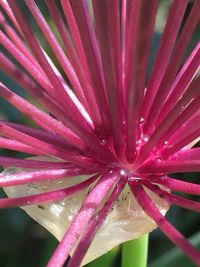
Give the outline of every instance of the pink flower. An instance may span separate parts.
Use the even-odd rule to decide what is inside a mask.
[[[185,54],[200,17],[200,0],[195,0],[187,20],[182,22],[189,0],[174,0],[171,6],[150,77],[147,76],[151,47],[159,1],[137,0],[93,0],[90,6],[86,0],[61,1],[62,10],[58,10],[57,1],[53,0],[45,1],[59,34],[62,45],[55,36],[34,0],[24,1],[28,7],[54,54],[60,66],[58,70],[43,48],[41,43],[33,32],[17,1],[0,1],[3,11],[0,15],[1,30],[0,35],[0,43],[11,55],[12,60],[6,54],[0,53],[0,68],[20,85],[44,107],[45,111],[26,100],[1,83],[0,88],[0,96],[39,126],[34,128],[7,121],[0,120],[0,147],[38,156],[41,158],[21,159],[0,156],[1,166],[17,167],[12,174],[9,170],[1,173],[0,186],[16,188],[21,185],[54,184],[55,181],[63,182],[69,177],[74,177],[72,185],[61,188],[52,188],[37,194],[0,199],[0,207],[4,208],[60,201],[68,197],[86,190],[87,194],[78,213],[74,216],[73,220],[49,262],[48,267],[62,267],[71,250],[75,250],[67,266],[74,267],[80,265],[97,231],[102,225],[124,188],[127,184],[135,199],[144,211],[176,245],[180,247],[196,264],[200,266],[200,253],[186,240],[182,234],[169,223],[162,213],[156,202],[164,201],[167,206],[176,205],[199,212],[200,206],[198,202],[177,195],[172,191],[200,195],[200,185],[171,178],[172,173],[200,171],[200,148],[191,148],[200,136],[200,126],[199,122],[200,112],[200,77],[197,72],[200,64],[200,43],[198,42],[189,57],[184,61]],[[87,179],[79,181],[77,176],[86,175]],[[151,192],[158,197],[156,201]],[[12,23],[12,27],[8,22],[8,18]]]

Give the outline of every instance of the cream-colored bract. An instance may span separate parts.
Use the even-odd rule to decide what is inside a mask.
[[[104,223],[93,241],[83,261],[82,265],[83,265],[106,253],[114,247],[126,241],[138,238],[147,233],[152,231],[158,226],[145,214],[137,203],[129,189],[128,186],[126,186]],[[77,213],[89,191],[89,188],[78,193],[59,202],[54,202],[43,204],[22,207],[30,216],[50,232],[59,240],[61,240],[67,229],[72,222],[74,217]],[[37,183],[3,188],[9,197],[15,197],[31,195],[68,186],[74,183],[72,181],[82,180],[88,177],[77,177],[77,179],[73,178],[73,180],[68,178],[63,180],[43,183]],[[158,207],[163,215],[166,213],[169,208],[169,204],[164,200],[152,193],[148,191],[152,199],[156,202]],[[4,172],[6,174],[19,172],[23,169],[17,168],[7,168]]]

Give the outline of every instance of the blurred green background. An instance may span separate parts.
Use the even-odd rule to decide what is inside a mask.
[[[44,267],[49,258],[56,246],[57,242],[54,237],[43,228],[26,215],[25,212],[18,208],[6,210],[0,210],[0,267]],[[148,267],[169,267],[182,266],[192,267],[194,266],[165,236],[158,229],[150,234]],[[173,206],[167,214],[168,219],[188,238],[193,236],[192,240],[196,245],[200,245],[200,229],[199,225],[200,219],[200,215]],[[171,1],[161,1],[155,36],[154,36],[150,70],[158,45],[170,2]],[[120,266],[121,256],[121,247],[118,247],[106,256],[104,256],[92,263],[87,267],[115,267]],[[12,107],[0,99],[0,118],[6,119],[31,125],[31,123]],[[0,71],[0,80],[20,94],[27,97],[16,84]],[[189,181],[199,182],[199,175],[195,173],[189,174],[181,174],[176,176]],[[39,38],[42,40],[42,36],[26,9],[25,11]],[[8,151],[0,150],[0,155],[23,157],[23,155]],[[51,20],[42,1],[37,1],[45,13],[50,24],[52,24]],[[190,45],[189,53],[194,45],[195,41],[199,38],[199,27]],[[53,59],[52,53],[47,43],[43,42],[44,48]],[[1,197],[6,195],[1,190]],[[192,1],[188,7],[188,12],[191,7]],[[19,3],[23,5],[23,1],[19,1]]]

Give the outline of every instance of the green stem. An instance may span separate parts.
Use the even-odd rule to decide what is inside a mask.
[[[106,254],[98,258],[92,262],[86,265],[86,267],[112,267],[116,266],[116,265],[119,260],[120,254],[120,246],[117,246]]]
[[[121,267],[145,267],[147,266],[148,248],[148,233],[140,238],[132,241],[129,241],[123,244],[122,247],[122,262]]]

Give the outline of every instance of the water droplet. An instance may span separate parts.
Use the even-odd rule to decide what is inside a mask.
[[[139,139],[136,141],[136,145],[137,143],[138,145],[142,143],[141,139]]]
[[[106,145],[108,143],[109,139],[109,134],[107,130],[108,129],[104,129],[106,128],[102,125],[103,126],[100,126],[94,129],[94,131],[95,135],[99,138],[101,146],[102,145]]]
[[[120,169],[120,174],[121,176],[125,176],[126,175],[126,171],[122,169],[121,171]]]
[[[165,141],[164,144],[163,148],[165,149],[169,146],[169,142],[167,141]]]
[[[60,202],[60,205],[64,207],[66,206],[66,202],[65,201],[61,201],[63,202]]]
[[[69,215],[68,217],[69,221],[72,221],[74,217],[75,216]]]
[[[162,162],[162,161],[161,157],[158,157],[153,160],[156,162]]]
[[[100,141],[101,146],[102,145],[106,145],[107,144],[107,140],[103,139]]]
[[[185,109],[185,105],[182,105],[181,108],[180,113]]]
[[[143,135],[143,140],[144,142],[148,142],[149,138],[147,135]]]
[[[140,123],[144,123],[144,118],[142,116],[140,119]]]
[[[182,124],[181,128],[182,126],[182,130],[183,129],[187,128],[186,124]]]

